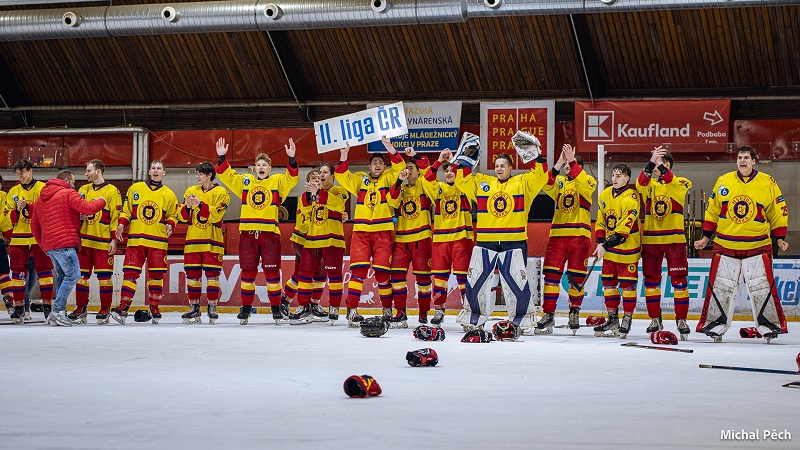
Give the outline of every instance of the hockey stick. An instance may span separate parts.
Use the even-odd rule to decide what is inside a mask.
[[[32,321],[27,321],[17,325],[34,324],[43,324],[47,322],[44,320],[30,320]],[[2,321],[4,322],[0,322],[0,325],[13,325],[16,323],[12,322],[8,322]]]
[[[644,345],[640,345],[635,342],[629,342],[619,345],[626,347],[632,347],[649,349],[669,351],[678,352],[689,353],[693,353],[693,349],[683,349],[667,347],[656,346]]]
[[[567,276],[570,285],[576,289],[577,291],[581,291],[583,289],[587,282],[598,261],[596,258],[594,262],[590,268],[586,275],[582,284],[578,285],[573,275],[568,273]]]
[[[734,370],[754,372],[771,373],[777,374],[796,375],[800,375],[800,372],[796,371],[781,370],[773,369],[752,368],[746,367],[723,366],[700,364],[699,367],[702,368],[717,369]]]
[[[800,382],[792,382],[790,383],[788,383],[781,386],[783,387],[796,388],[800,388]]]

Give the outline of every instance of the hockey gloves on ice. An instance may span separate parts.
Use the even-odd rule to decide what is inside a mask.
[[[372,376],[366,375],[352,375],[345,380],[343,387],[345,394],[352,398],[362,398],[381,395],[382,391],[379,385]]]
[[[370,317],[361,322],[360,327],[360,331],[363,336],[368,337],[379,337],[386,333],[389,328],[389,324],[381,317]]]
[[[606,319],[605,317],[601,316],[593,316],[591,315],[586,317],[586,325],[593,326],[599,326],[605,323]]]
[[[152,320],[152,317],[149,311],[140,309],[135,312],[134,317],[135,322],[148,322]]]
[[[678,340],[677,336],[673,333],[669,331],[657,331],[651,333],[651,342],[655,344],[676,345],[678,344]]]
[[[409,365],[413,367],[418,367],[435,366],[438,362],[438,356],[434,349],[430,348],[416,350],[407,352],[406,358]]]
[[[521,334],[520,328],[513,321],[503,320],[498,322],[493,326],[492,333],[495,340],[516,340]]]
[[[431,327],[423,325],[416,327],[413,331],[414,338],[425,341],[441,341],[445,340],[445,333],[443,329],[438,327]]]
[[[476,330],[471,330],[465,333],[464,337],[461,340],[461,342],[474,343],[487,343],[492,341],[493,337],[491,333],[488,333],[481,329],[474,329]]]
[[[742,329],[741,327],[739,333],[742,338],[762,338],[762,336],[758,329],[754,327],[743,327]]]

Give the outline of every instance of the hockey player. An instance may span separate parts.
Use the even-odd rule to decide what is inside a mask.
[[[617,335],[624,339],[630,330],[637,299],[638,263],[640,255],[639,209],[640,205],[639,195],[630,183],[631,171],[627,164],[619,163],[612,170],[612,185],[605,189],[598,197],[598,209],[595,235],[598,244],[593,254],[598,260],[603,260],[601,278],[608,317],[605,323],[594,328],[595,336],[604,336],[607,330],[613,336]],[[620,288],[622,292],[622,299],[624,316],[621,324],[618,317],[618,309],[620,302]]]
[[[107,204],[97,213],[87,216],[82,216],[81,231],[81,247],[78,253],[81,275],[76,287],[76,309],[67,316],[72,321],[86,322],[90,290],[89,281],[93,270],[97,277],[99,286],[100,309],[95,317],[98,324],[108,324],[110,316],[110,310],[113,299],[113,274],[114,256],[117,248],[116,231],[122,206],[122,199],[118,189],[104,179],[105,164],[100,159],[94,159],[87,163],[85,174],[88,182],[77,191],[85,200],[90,201],[103,197]]]
[[[354,212],[354,224],[350,252],[350,267],[351,277],[348,283],[346,302],[348,326],[355,327],[364,319],[357,310],[368,269],[372,266],[379,289],[381,303],[392,300],[392,288],[390,282],[390,263],[392,248],[392,234],[394,227],[390,202],[390,189],[396,182],[398,173],[405,168],[405,163],[388,138],[384,137],[381,141],[389,154],[392,167],[387,169],[383,154],[371,154],[369,172],[351,172],[348,167],[349,143],[341,152],[340,160],[335,169],[335,180],[356,198],[356,206]]]
[[[456,186],[469,197],[477,199],[477,224],[475,228],[477,243],[472,253],[468,273],[464,308],[456,321],[466,328],[481,328],[494,310],[494,299],[489,297],[493,286],[489,282],[495,269],[499,270],[509,318],[523,329],[531,329],[536,306],[532,301],[526,268],[527,254],[527,222],[529,209],[533,200],[548,180],[545,157],[539,157],[533,161],[531,170],[523,174],[511,176],[513,158],[506,153],[496,155],[495,164],[496,177],[478,173],[473,174],[470,167],[458,167],[456,174]]]
[[[451,271],[455,276],[463,301],[466,288],[466,281],[470,258],[474,245],[473,225],[469,198],[455,186],[455,171],[450,161],[453,152],[445,148],[421,180],[426,193],[434,204],[434,221],[431,266],[433,281],[433,298],[435,313],[430,322],[434,325],[439,325],[443,322],[448,291],[448,281]],[[445,175],[445,182],[437,181],[436,174],[441,166]]]
[[[427,314],[430,308],[431,294],[431,252],[432,244],[431,221],[431,200],[423,188],[423,183],[419,181],[421,171],[428,172],[429,162],[424,156],[417,155],[413,148],[407,147],[404,153],[411,158],[398,179],[400,194],[400,203],[397,208],[397,221],[391,260],[390,277],[392,288],[392,297],[388,300],[382,298],[383,316],[396,328],[407,328],[407,320],[406,307],[408,295],[407,278],[408,269],[413,263],[413,272],[416,282],[419,311],[419,324],[428,324]],[[397,315],[392,316],[392,299],[397,310]]]
[[[343,187],[334,185],[334,166],[330,164],[322,164],[318,170],[320,175],[319,180],[309,182],[309,189],[301,198],[303,208],[308,208],[310,220],[299,263],[298,278],[298,306],[290,317],[291,323],[307,323],[316,317],[311,303],[315,286],[321,276],[327,278],[329,285],[329,299],[330,305],[326,316],[332,323],[338,319],[343,287],[343,278],[342,273],[345,244],[343,225],[344,214],[349,195]]]
[[[0,295],[2,295],[5,306],[9,315],[14,315],[14,305],[11,293],[11,282],[9,261],[7,249],[7,245],[10,240],[12,225],[8,217],[6,209],[7,192],[0,190]],[[4,180],[0,175],[0,185]]]
[[[788,209],[781,192],[774,178],[755,169],[758,158],[755,150],[745,145],[737,151],[737,170],[719,177],[710,196],[703,226],[703,237],[694,243],[696,249],[705,248],[711,236],[716,232],[707,290],[701,316],[695,331],[708,335],[716,342],[720,342],[724,333],[730,327],[735,305],[734,299],[740,272],[743,272],[745,282],[749,291],[755,325],[767,342],[783,333],[787,333],[787,326],[776,286],[772,265],[772,249],[770,235],[774,236],[781,251],[788,250],[788,244],[785,240],[788,222]]]
[[[178,220],[176,216],[178,203],[175,193],[162,182],[166,172],[162,160],[155,160],[151,162],[147,180],[133,184],[127,191],[116,231],[116,237],[119,242],[123,242],[125,229],[129,227],[129,235],[123,268],[123,282],[119,306],[111,309],[111,317],[124,326],[128,311],[136,292],[136,281],[140,276],[146,261],[147,267],[147,282],[149,305],[153,323],[157,324],[161,317],[159,303],[163,296],[163,277],[167,270],[166,259],[169,239]]]
[[[26,279],[28,275],[29,258],[32,256],[39,281],[44,317],[48,318],[52,310],[53,288],[52,261],[41,249],[34,239],[30,225],[30,207],[38,198],[41,190],[46,184],[33,178],[33,165],[28,159],[19,159],[13,167],[20,183],[11,188],[6,197],[5,208],[12,225],[11,237],[8,249],[11,273],[11,294],[13,299],[14,311],[11,315],[12,323],[22,323],[25,312]]]
[[[561,155],[551,172],[543,191],[555,200],[555,213],[553,218],[543,264],[544,283],[543,304],[543,317],[536,325],[534,334],[551,334],[554,324],[554,317],[565,261],[571,282],[568,289],[569,305],[568,328],[573,330],[573,334],[580,328],[579,315],[584,295],[583,285],[586,277],[588,256],[592,250],[591,239],[591,221],[590,210],[592,202],[592,196],[597,186],[596,180],[584,172],[582,158],[575,155],[575,149],[569,144],[564,144]],[[561,176],[559,172],[564,165],[568,166],[566,174]]]
[[[202,276],[204,271],[207,281],[207,313],[210,324],[214,324],[218,318],[216,310],[217,302],[221,294],[219,277],[221,272],[224,252],[224,242],[222,232],[223,218],[230,202],[230,196],[225,188],[214,182],[216,176],[214,166],[209,162],[203,162],[196,167],[196,177],[199,184],[189,187],[184,194],[184,201],[178,209],[178,217],[180,221],[189,223],[186,236],[184,256],[184,263],[190,311],[182,315],[184,323],[201,323],[201,315],[199,303],[202,289]]]
[[[674,294],[674,305],[677,328],[682,340],[687,340],[690,330],[686,322],[689,305],[687,248],[684,226],[684,204],[687,191],[693,186],[688,179],[676,176],[672,173],[673,159],[666,149],[660,146],[654,149],[650,160],[637,179],[636,186],[644,203],[645,218],[642,231],[642,265],[645,287],[645,293],[648,315],[652,320],[646,331],[650,333],[663,330],[661,311],[661,269],[662,261],[665,257]]]
[[[284,147],[289,160],[285,174],[270,176],[272,162],[268,155],[261,153],[255,157],[255,174],[237,174],[225,158],[229,148],[223,137],[216,142],[216,149],[219,159],[216,170],[220,180],[242,201],[240,225],[239,257],[242,272],[240,279],[242,302],[242,310],[238,316],[240,323],[245,324],[251,313],[255,294],[255,282],[258,271],[259,259],[266,278],[268,294],[273,319],[278,323],[284,319],[280,306],[281,302],[281,275],[280,271],[281,255],[280,232],[278,225],[278,209],[288,194],[298,181],[299,170],[295,159],[296,147],[292,139]]]
[[[295,256],[294,270],[290,278],[284,284],[281,305],[281,311],[285,319],[289,319],[289,309],[290,301],[296,297],[298,286],[298,276],[301,256],[310,222],[311,207],[304,207],[300,197],[297,206],[295,227],[290,238]],[[313,280],[313,288],[310,306],[314,321],[325,322],[329,320],[328,313],[319,304],[325,285],[326,277],[324,273],[315,273]],[[310,183],[320,184],[320,172],[317,168],[310,170],[306,177],[306,191],[310,190]]]

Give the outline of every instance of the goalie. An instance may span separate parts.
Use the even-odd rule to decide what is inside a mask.
[[[716,342],[720,342],[723,335],[730,326],[735,305],[734,299],[741,271],[749,292],[756,327],[767,342],[783,333],[787,333],[787,326],[775,283],[772,267],[772,249],[770,235],[774,236],[781,251],[788,250],[788,244],[785,240],[788,223],[788,209],[781,192],[773,177],[754,169],[757,158],[756,150],[744,145],[737,152],[737,170],[719,177],[710,196],[703,226],[703,237],[694,243],[696,249],[704,249],[711,236],[716,232],[707,290],[701,316],[696,330],[709,336]]]
[[[527,133],[518,133],[512,140],[515,146],[523,145],[526,150],[534,151],[532,169],[526,173],[512,176],[513,157],[504,153],[497,155],[494,163],[496,177],[472,172],[473,168],[477,163],[480,147],[477,136],[465,133],[453,164],[458,165],[455,183],[458,189],[477,203],[477,225],[474,229],[477,242],[472,252],[468,271],[464,307],[456,321],[468,329],[482,327],[494,309],[494,296],[490,295],[493,285],[490,281],[496,267],[500,275],[509,319],[524,330],[532,328],[535,309],[528,283],[526,267],[527,255],[527,219],[530,206],[534,198],[548,181],[548,175],[545,158],[538,156],[539,142],[536,137]]]

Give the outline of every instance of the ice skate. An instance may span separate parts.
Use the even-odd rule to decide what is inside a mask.
[[[542,318],[536,324],[534,330],[534,334],[539,335],[552,334],[554,323],[554,313],[544,313]]]
[[[75,310],[71,313],[67,315],[68,319],[74,323],[78,323],[87,324],[87,309],[85,305],[80,306],[76,306]]]
[[[427,325],[428,321],[427,312],[420,311],[419,314],[418,321],[420,325]]]
[[[128,315],[128,311],[130,306],[130,302],[126,301],[121,301],[118,308],[111,308],[111,318],[120,324],[125,326],[125,322]]]
[[[772,340],[777,338],[780,333],[776,332],[772,332],[768,333],[765,333],[763,336],[765,343],[769,344],[771,341]]]
[[[431,320],[431,324],[436,326],[440,326],[443,322],[445,314],[445,309],[443,308],[441,309],[436,309],[435,312],[434,316]]]
[[[286,295],[283,292],[279,308],[282,316],[282,320],[290,320],[290,301]]]
[[[109,323],[110,315],[110,311],[107,309],[100,309],[96,315],[95,318],[98,325],[104,325]]]
[[[248,322],[252,309],[252,305],[243,305],[240,310],[239,315],[238,313],[237,317],[240,321],[240,325],[246,325]]]
[[[650,324],[646,329],[646,332],[649,333],[655,332],[664,330],[663,329],[663,325],[662,318],[660,315],[657,317],[653,318]]]
[[[328,318],[331,326],[332,324],[332,327],[337,320],[338,322],[339,314],[339,307],[329,306],[328,313]]]
[[[61,311],[57,313],[52,311],[51,311],[47,319],[48,323],[53,326],[62,326],[69,327],[74,324],[69,320],[67,316],[66,311]]]
[[[406,309],[399,309],[396,315],[390,319],[390,328],[408,328]]]
[[[567,328],[572,330],[574,336],[580,328],[580,313],[579,315],[580,309],[578,308],[570,308],[569,311]]]
[[[320,304],[316,303],[310,303],[312,318],[313,322],[329,322],[329,314]]]
[[[48,319],[52,310],[52,305],[48,304],[42,304],[42,311],[44,315],[44,318],[48,321],[48,325],[50,323]],[[24,321],[24,316],[23,319]]]
[[[619,335],[619,330],[620,326],[619,322],[618,313],[615,309],[615,311],[609,311],[608,316],[606,322],[601,325],[594,328],[595,336],[598,337],[614,337]],[[607,331],[611,334],[606,334]]]
[[[291,315],[291,314],[288,316],[284,316],[283,312],[281,310],[281,306],[279,305],[277,306],[271,306],[271,312],[276,325],[280,325],[283,322],[288,320]]]
[[[716,343],[722,342],[722,334],[717,333],[711,330],[715,329],[716,327],[725,326],[725,323],[722,323],[715,321],[709,322],[706,326],[702,328],[699,332],[706,334],[709,337]]]
[[[312,313],[312,309],[311,305],[301,305],[294,309],[296,310],[289,316],[290,324],[295,325],[307,324],[313,322]]]
[[[383,319],[387,322],[390,322],[392,317],[392,308],[383,308],[382,311],[382,315]]]
[[[357,308],[348,308],[347,313],[348,327],[353,328],[359,328],[360,324],[364,319],[358,312]]]
[[[4,295],[3,298],[4,304],[6,308],[9,315],[10,317],[14,312],[14,308],[13,301],[10,295]]]
[[[218,321],[219,316],[216,310],[216,305],[214,304],[209,304],[207,307],[207,315],[209,320],[209,324],[214,325],[217,319]]]
[[[25,313],[24,308],[24,306],[15,306],[13,311],[10,316],[11,320],[13,324],[22,324],[23,322],[23,318]],[[49,320],[48,323],[49,325]]]
[[[33,320],[31,315],[30,312],[31,311],[25,311],[23,317],[23,322],[30,322]]]
[[[162,316],[158,305],[152,303],[149,305],[152,319],[151,320],[152,324],[158,324]]]
[[[620,339],[625,339],[629,333],[631,329],[632,323],[632,314],[624,314],[620,325],[618,330]]]
[[[685,319],[676,319],[677,329],[680,335],[680,340],[687,341],[689,335],[691,331]]]
[[[202,323],[202,314],[198,303],[190,304],[190,308],[189,312],[182,314],[181,318],[182,318],[184,324],[191,324],[198,323],[198,324]]]
[[[707,332],[706,335],[712,339],[714,343],[721,343],[722,341],[723,336],[722,334],[718,334],[714,332]]]

